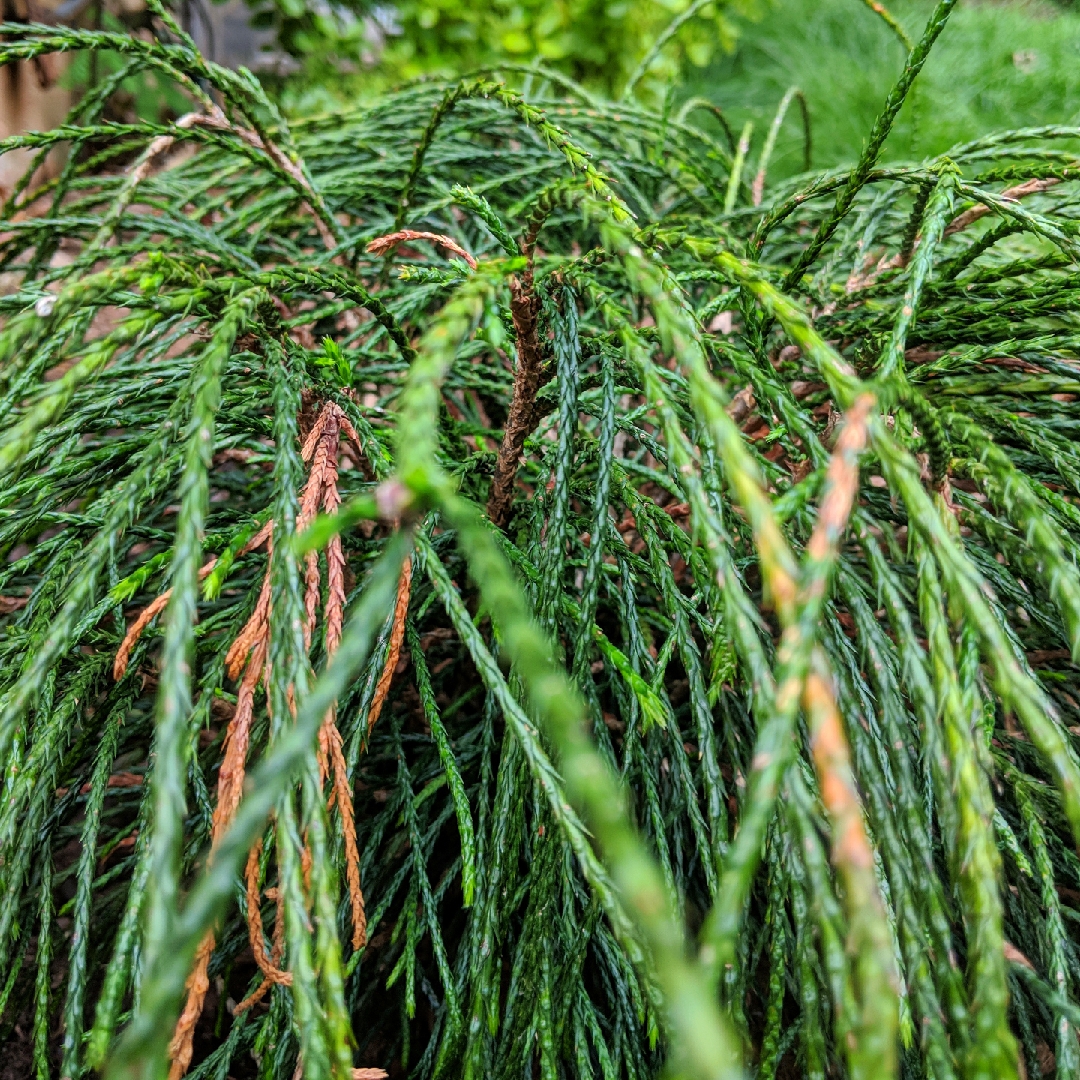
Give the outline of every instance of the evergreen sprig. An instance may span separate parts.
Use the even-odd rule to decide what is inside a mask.
[[[597,100],[540,71],[408,86],[367,107],[287,125],[252,78],[208,64],[174,28],[169,42],[26,24],[1,26],[0,65],[57,51],[110,50],[188,93],[193,111],[172,124],[104,122],[105,91],[86,96],[62,127],[0,144],[71,152],[55,180],[21,183],[2,211],[0,319],[0,619],[0,1038],[29,1031],[36,1075],[334,1077],[654,1077],[963,1078],[1076,1075],[1080,904],[1080,450],[1075,179],[1068,126],[992,135],[920,164],[878,167],[879,150],[954,3],[937,6],[855,168],[765,186],[775,130],[736,156],[678,116]],[[509,512],[486,516],[494,477],[513,478]]]

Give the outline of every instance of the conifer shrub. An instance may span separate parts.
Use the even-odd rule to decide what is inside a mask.
[[[793,93],[761,147],[717,143],[681,115],[599,100],[543,72],[410,85],[370,107],[287,125],[252,77],[207,64],[159,6],[160,41],[63,28],[3,26],[3,63],[56,51],[113,50],[124,65],[57,129],[0,144],[70,150],[57,180],[15,192],[3,210],[0,348],[1,601],[0,1022],[12,1060],[29,1044],[25,1075],[139,1077],[654,1077],[1063,1077],[1077,1074],[1080,787],[1080,644],[1076,128],[993,134],[918,165],[878,167],[881,144],[955,2],[941,0],[854,167],[770,185],[767,160]],[[182,88],[192,110],[171,124],[101,122],[111,85],[145,70]]]

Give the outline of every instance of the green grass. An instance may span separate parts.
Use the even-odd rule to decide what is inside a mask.
[[[831,167],[857,158],[880,107],[903,65],[904,49],[892,31],[858,0],[770,0],[756,21],[741,19],[736,50],[693,79],[679,94],[702,94],[725,110],[736,133],[745,121],[754,122],[756,145],[760,146],[782,96],[794,84],[807,95],[813,123],[814,169]],[[909,160],[945,153],[952,145],[998,130],[1046,124],[1073,123],[1080,114],[1080,15],[1044,5],[977,3],[968,1],[955,15],[930,58],[885,147],[884,159]],[[796,111],[791,110],[773,160],[773,176],[789,175],[802,169],[802,134]],[[933,4],[890,0],[888,7],[911,36],[917,36]]]

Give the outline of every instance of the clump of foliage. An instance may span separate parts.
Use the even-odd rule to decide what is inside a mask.
[[[563,0],[512,0],[476,5],[457,0],[404,0],[392,5],[359,0],[330,4],[291,0],[247,0],[253,11],[253,25],[273,30],[280,47],[300,63],[300,73],[279,80],[279,96],[301,111],[316,111],[325,100],[341,102],[420,77],[454,77],[461,72],[515,64],[542,64],[601,94],[614,95],[630,83],[655,91],[665,88],[687,67],[700,69],[734,44],[733,14],[753,14],[761,9],[756,0]]]
[[[1076,1075],[1080,683],[1079,462],[1074,128],[996,133],[914,166],[876,164],[893,121],[955,2],[940,0],[854,167],[769,185],[770,140],[729,151],[680,117],[594,99],[553,74],[519,92],[489,78],[408,87],[371,106],[288,127],[252,78],[204,63],[163,10],[171,45],[76,30],[5,25],[2,62],[58,50],[111,48],[127,59],[114,78],[152,69],[189,93],[193,109],[174,123],[101,124],[106,86],[86,97],[63,128],[0,145],[73,148],[62,176],[4,207],[0,463],[4,622],[0,740],[0,1005],[5,1042],[28,1032],[36,1075],[176,1076],[433,1077],[686,1077],[1028,1077]]]
[[[616,4],[603,0],[521,0],[499,4],[472,4],[458,0],[407,0],[394,6],[394,16],[401,33],[387,37],[379,67],[409,77],[435,72],[443,74],[513,61],[528,63],[539,60],[597,91],[615,94],[631,78],[647,49],[678,20],[663,51],[652,57],[650,77],[661,83],[671,80],[686,63],[701,68],[734,39],[729,14],[731,9],[747,11],[752,5],[721,0],[625,0]]]

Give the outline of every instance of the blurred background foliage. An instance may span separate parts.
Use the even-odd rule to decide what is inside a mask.
[[[654,105],[665,98],[673,109],[698,96],[719,107],[736,135],[750,121],[760,147],[782,96],[793,85],[804,91],[813,123],[815,169],[854,160],[904,59],[904,48],[892,30],[859,0],[538,0],[396,0],[230,0],[229,9],[245,4],[263,52],[239,58],[257,71],[285,109],[294,114],[322,112],[416,78],[453,75],[484,68],[538,64],[571,77],[596,93],[618,97],[644,59],[651,61],[633,91]],[[893,160],[921,159],[990,130],[1075,121],[1080,113],[1080,6],[1073,0],[968,0],[955,16],[890,137],[884,156]],[[772,174],[779,178],[803,169],[803,134],[797,109],[789,112],[772,157]],[[888,9],[910,33],[924,23],[933,0],[892,0]],[[212,0],[185,0],[184,15],[198,26],[200,11],[221,23]],[[699,109],[692,122],[715,130],[718,120]],[[230,30],[218,30],[217,52],[229,55]]]
[[[804,92],[813,124],[815,169],[854,160],[906,55],[898,36],[860,0],[383,0],[174,0],[178,13],[205,52],[226,64],[252,67],[286,110],[294,115],[324,112],[418,78],[452,76],[481,69],[539,66],[568,76],[599,95],[618,97],[637,73],[636,98],[676,109],[697,96],[719,108],[736,136],[749,121],[760,148],[783,95],[794,85]],[[991,130],[1075,121],[1080,113],[1080,5],[1073,0],[967,0],[960,8],[901,115],[884,153],[887,159],[919,159]],[[91,0],[82,21],[148,33],[153,29],[140,0]],[[798,111],[792,109],[779,135],[770,168],[777,179],[803,169],[803,134]],[[179,107],[144,79],[119,95],[129,117],[155,101],[161,111]],[[924,24],[933,0],[890,0],[889,10],[909,33]],[[84,62],[70,71],[67,82],[77,89],[106,76],[106,69],[88,73]],[[715,129],[718,120],[700,109],[691,121]]]
[[[856,159],[905,58],[904,47],[889,28],[855,0],[770,0],[757,19],[735,18],[736,45],[698,72],[687,69],[678,96],[702,95],[724,109],[736,130],[749,120],[763,139],[782,95],[792,85],[800,86],[807,98],[814,128],[814,168],[826,168]],[[1053,123],[1072,124],[1080,117],[1080,6],[1073,4],[969,1],[957,10],[913,89],[885,147],[885,159],[914,160],[943,153],[955,144],[998,130]],[[776,177],[802,170],[802,131],[793,113],[781,134],[770,169]],[[908,33],[917,33],[934,4],[925,0],[890,0],[888,7]]]
[[[674,103],[702,95],[727,113],[734,130],[751,120],[763,138],[781,96],[794,84],[805,92],[815,126],[816,168],[854,159],[904,60],[904,49],[894,32],[857,0],[567,0],[408,0],[373,4],[368,0],[249,0],[256,25],[274,31],[278,60],[265,65],[263,75],[293,111],[321,110],[335,100],[375,94],[389,86],[427,75],[450,75],[502,65],[538,63],[565,74],[598,93],[617,96],[674,20],[680,23],[655,54],[635,92],[654,101],[668,94]],[[890,139],[887,155],[896,159],[922,158],[989,130],[1072,120],[1080,109],[1080,8],[1074,0],[970,0],[959,10]],[[780,176],[801,169],[802,136],[794,112],[778,144],[774,167]],[[910,32],[924,24],[933,0],[893,0],[887,7]]]
[[[400,0],[396,3],[370,5],[361,0],[328,3],[324,0],[252,0],[255,25],[273,29],[281,49],[299,65],[299,70],[278,81],[278,88],[292,108],[310,107],[328,98],[365,96],[418,77],[443,76],[509,64],[544,64],[594,91],[611,96],[619,93],[664,32],[674,28],[651,63],[641,85],[654,93],[679,80],[683,71],[701,71],[735,45],[735,18],[763,13],[767,0],[543,0]]]
[[[613,94],[621,89],[649,47],[677,16],[690,14],[691,0],[495,0],[486,4],[466,0],[403,0],[395,6],[400,34],[388,40],[381,62],[390,73],[408,78],[432,72],[447,73],[511,61],[528,63],[537,59],[554,66],[585,85]],[[694,3],[695,11],[662,52],[650,75],[666,80],[674,79],[682,66],[703,68],[724,48],[733,44],[733,27],[728,14],[749,11],[752,0],[718,0],[703,6]]]

